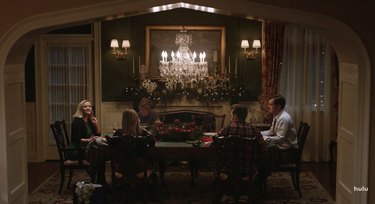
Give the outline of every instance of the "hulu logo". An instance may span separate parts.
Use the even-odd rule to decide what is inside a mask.
[[[353,190],[359,192],[366,191],[367,192],[368,191],[368,187],[363,186],[359,187],[355,186],[354,185]]]

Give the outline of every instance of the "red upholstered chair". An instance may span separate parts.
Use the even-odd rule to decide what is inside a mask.
[[[78,169],[89,169],[89,162],[83,159],[85,154],[85,150],[81,148],[73,148],[69,147],[70,141],[67,132],[65,120],[57,121],[50,125],[50,126],[54,136],[59,156],[60,168],[60,175],[61,179],[59,191],[59,195],[61,193],[65,178],[65,170],[69,170],[69,178],[67,186],[68,188],[72,180],[73,170]],[[73,155],[71,154],[78,155],[78,158],[74,159],[69,158],[69,155]]]

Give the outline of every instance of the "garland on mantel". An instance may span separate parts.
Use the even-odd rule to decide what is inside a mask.
[[[217,103],[222,101],[226,101],[233,102],[240,101],[244,97],[250,93],[246,90],[241,86],[235,87],[231,87],[229,81],[223,82],[218,82],[217,80],[215,84],[211,84],[207,83],[207,81],[196,83],[190,87],[186,87],[176,86],[171,89],[166,86],[165,82],[159,81],[152,81],[148,79],[142,82],[140,87],[128,87],[124,89],[122,96],[124,100],[131,101],[137,98],[147,98],[155,104],[160,103],[166,103],[181,99],[184,97],[189,100],[196,100],[208,104]]]

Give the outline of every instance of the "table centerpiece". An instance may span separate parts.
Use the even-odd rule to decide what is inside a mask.
[[[175,119],[172,123],[166,124],[162,122],[158,121],[149,129],[150,132],[155,135],[155,136],[158,141],[171,142],[179,142],[194,141],[199,140],[204,136],[202,130],[201,126],[196,126],[196,122],[190,122],[184,123],[179,120],[180,119]]]

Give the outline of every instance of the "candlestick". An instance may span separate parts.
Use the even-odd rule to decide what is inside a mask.
[[[132,68],[132,72],[134,76],[135,70],[134,57],[133,55]]]
[[[230,76],[231,68],[230,57],[229,55],[228,62],[228,72]]]
[[[213,52],[213,62],[217,62],[218,60],[218,53],[215,49]]]
[[[140,74],[141,72],[141,57],[139,55],[139,67],[138,65],[139,69]]]
[[[235,64],[235,75],[237,75],[237,57],[236,55]]]

